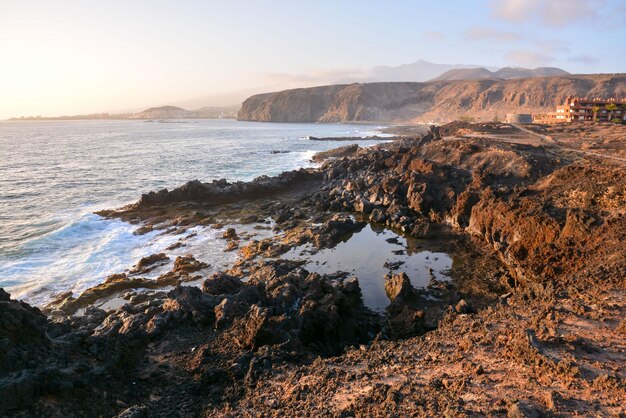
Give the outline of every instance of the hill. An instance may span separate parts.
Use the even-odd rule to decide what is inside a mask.
[[[189,117],[191,112],[176,106],[162,106],[160,107],[153,107],[133,115],[132,118],[139,119],[180,119]]]
[[[510,67],[505,67],[495,71],[491,71],[485,68],[461,69],[453,69],[448,71],[433,79],[433,81],[471,80],[482,79],[509,79],[524,78],[545,77],[562,76],[571,75],[566,71],[558,68],[550,67],[541,67],[533,69]]]
[[[239,120],[282,122],[379,122],[402,121],[440,122],[453,120],[465,115],[482,120],[492,120],[496,114],[502,115],[513,112],[532,113],[543,113],[551,111],[569,95],[599,97],[626,97],[626,74],[599,74],[503,80],[495,79],[452,81],[344,84],[289,90],[252,96],[244,102],[237,116]]]

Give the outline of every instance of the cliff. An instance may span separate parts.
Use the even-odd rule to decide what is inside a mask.
[[[428,121],[443,122],[456,119],[465,115],[481,120],[491,120],[497,115],[503,116],[507,113],[543,113],[551,111],[569,95],[595,97],[626,97],[626,74],[599,74],[503,80],[490,79],[480,80],[372,83],[324,86],[289,90],[252,96],[244,102],[236,117],[240,120],[278,122],[349,122]]]

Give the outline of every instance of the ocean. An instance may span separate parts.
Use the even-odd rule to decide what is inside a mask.
[[[97,210],[116,208],[138,200],[142,193],[163,188],[175,188],[190,180],[210,181],[214,179],[249,180],[261,175],[276,175],[283,171],[314,165],[310,160],[313,153],[348,144],[340,141],[310,141],[307,137],[367,136],[379,133],[373,125],[259,123],[228,120],[126,121],[0,121],[0,286],[16,297],[38,305],[46,304],[52,295],[68,291],[79,292],[104,280],[109,275],[127,270],[142,257],[162,250],[178,238],[156,232],[138,236],[133,234],[136,227],[118,220],[106,220],[92,213]],[[204,231],[189,240],[189,245],[179,250],[180,254],[189,253],[217,268],[234,261],[236,254],[223,252],[223,242],[217,242],[217,232]]]

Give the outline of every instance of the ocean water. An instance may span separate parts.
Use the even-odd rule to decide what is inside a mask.
[[[140,257],[160,251],[180,238],[156,232],[140,236],[132,235],[136,227],[117,220],[106,220],[92,213],[97,210],[115,208],[135,201],[147,191],[180,186],[188,180],[210,181],[214,179],[249,180],[260,175],[275,175],[283,171],[313,165],[309,158],[316,152],[342,146],[347,142],[309,141],[306,136],[367,136],[376,133],[377,126],[330,124],[272,124],[218,120],[187,120],[162,122],[130,121],[74,121],[0,122],[0,285],[16,297],[37,304],[43,304],[54,294],[70,290],[76,292],[101,282],[108,275],[129,269]],[[223,252],[223,242],[215,238],[221,232],[206,230],[187,241],[188,246],[171,252],[171,256],[190,252],[217,268],[233,260],[235,254]]]

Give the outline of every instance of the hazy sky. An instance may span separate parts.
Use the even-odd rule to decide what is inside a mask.
[[[0,0],[0,118],[23,115],[58,115],[131,109],[262,86],[274,85],[283,78],[293,80],[305,75],[309,81],[333,72],[415,62],[419,59],[440,63],[479,64],[497,66],[556,66],[575,73],[626,72],[626,0],[563,0],[331,1],[245,1],[241,0],[113,1],[58,1]]]

